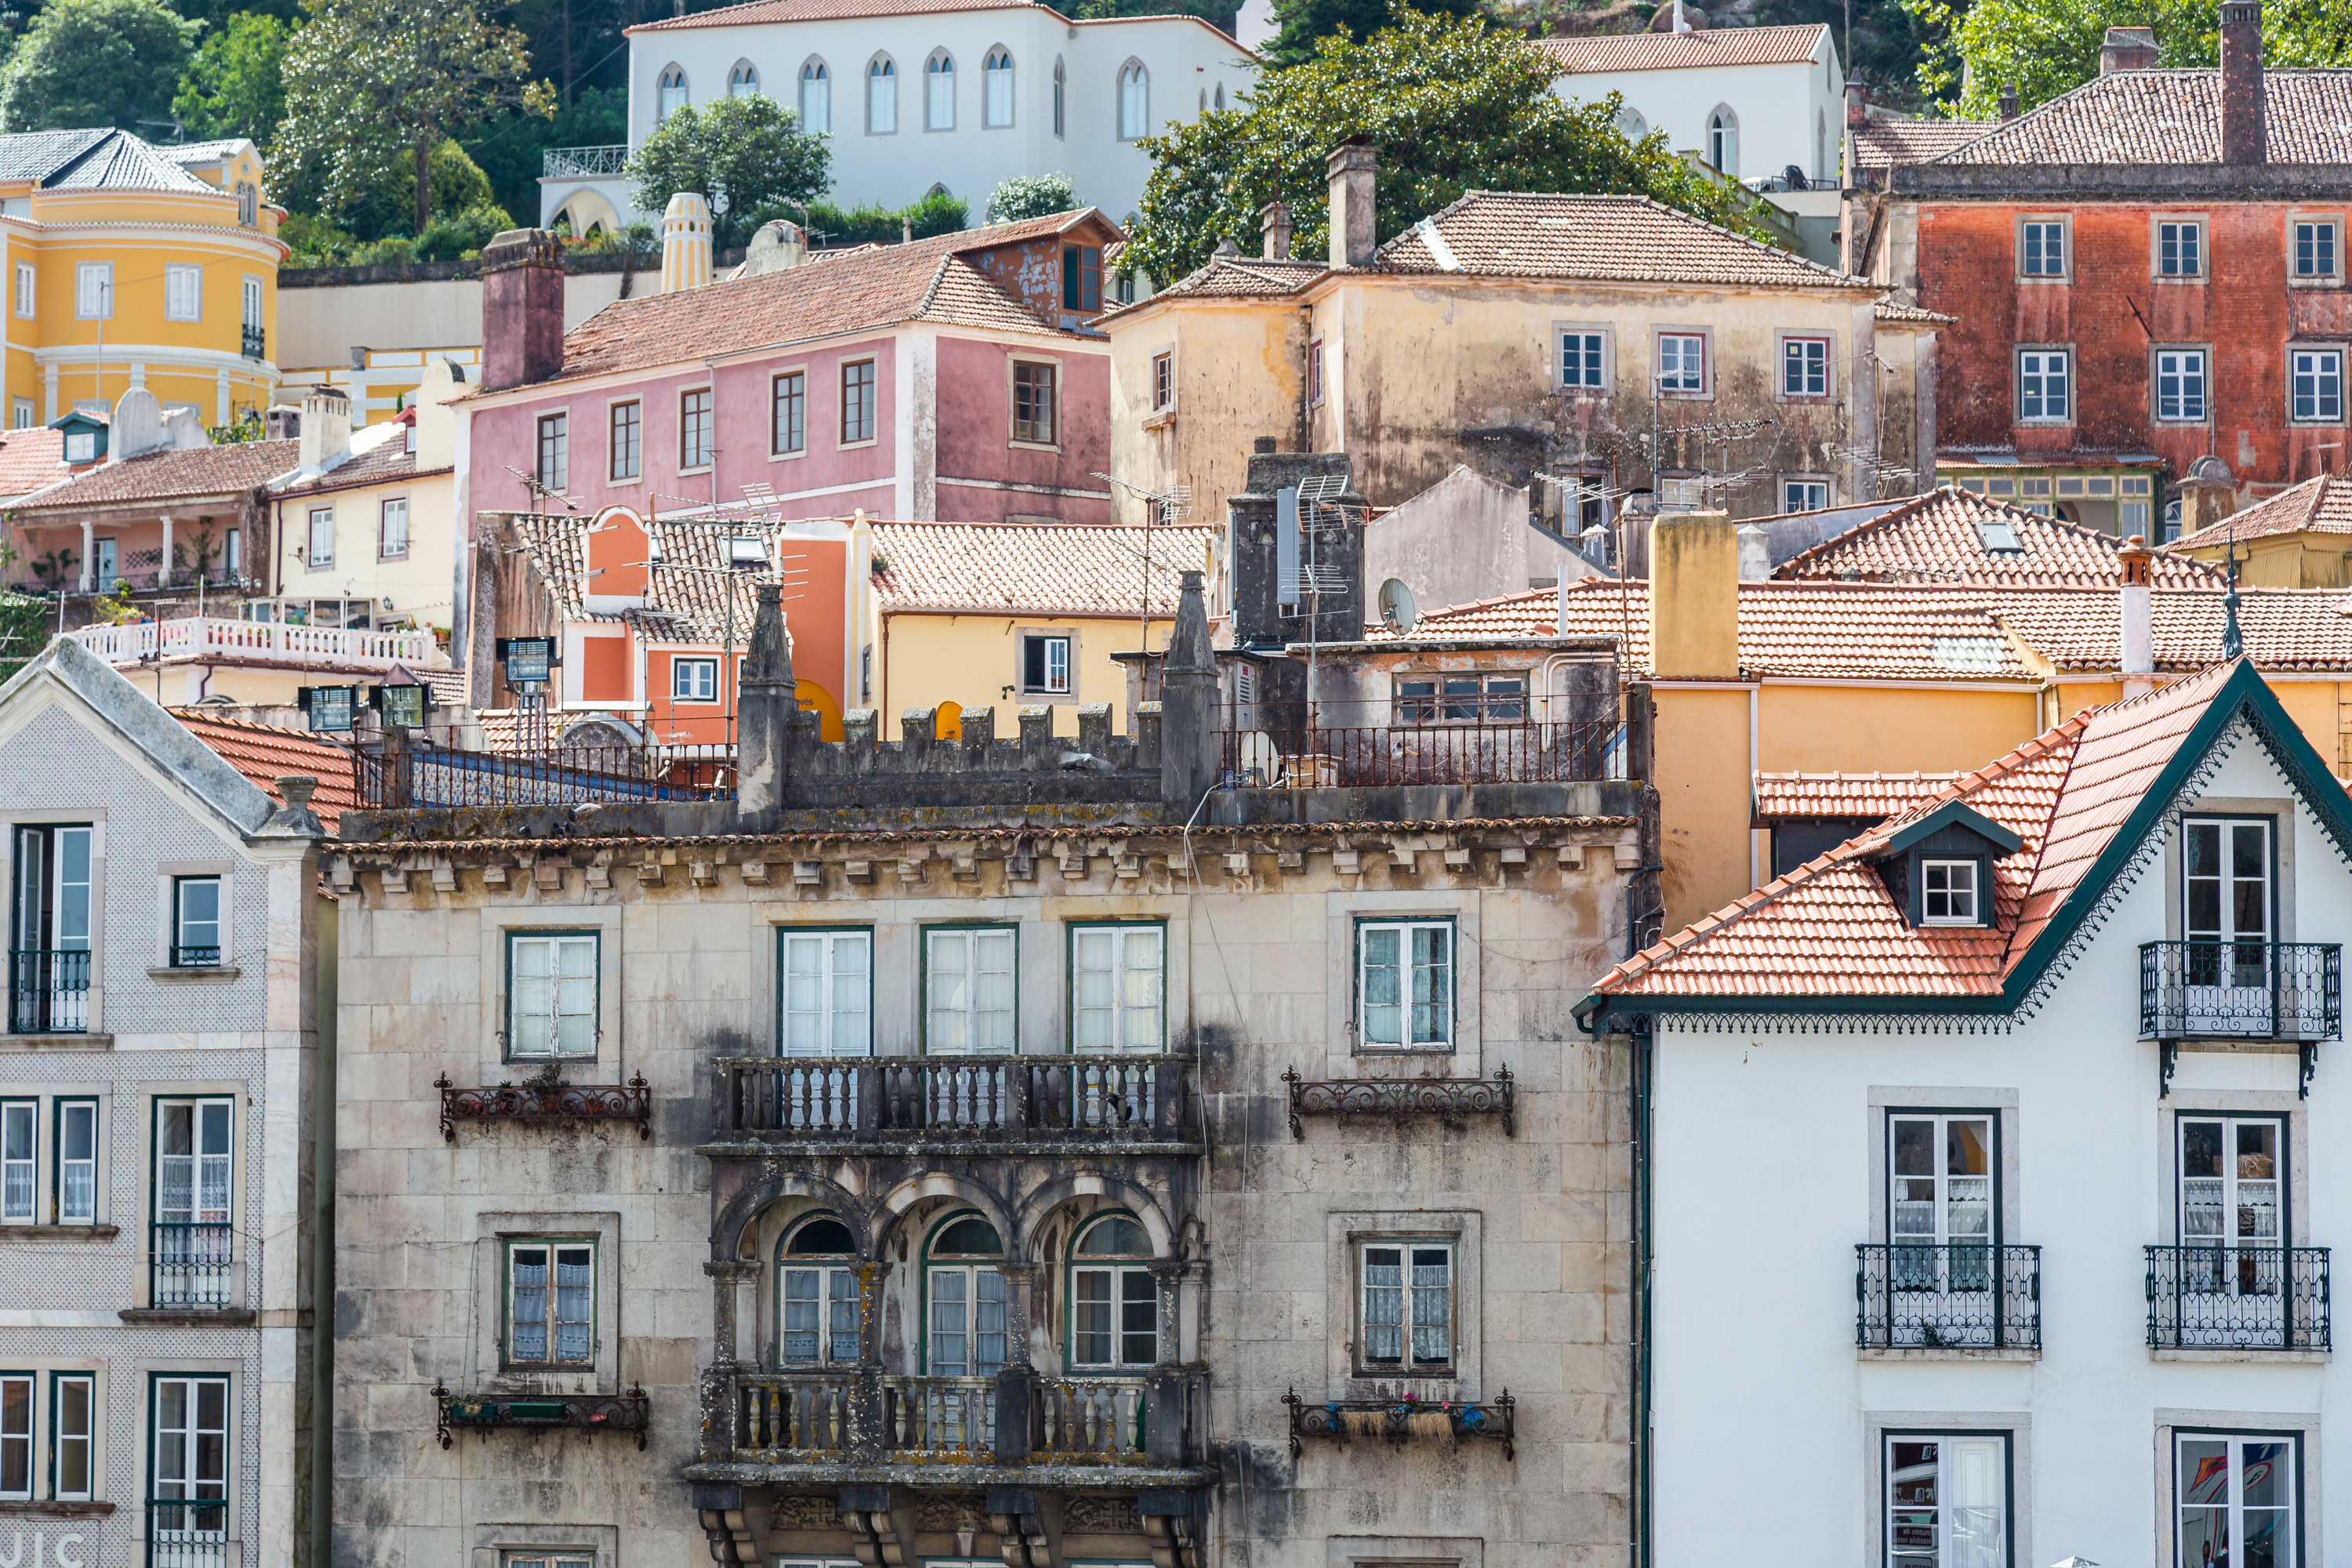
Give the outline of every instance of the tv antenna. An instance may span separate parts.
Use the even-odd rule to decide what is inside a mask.
[[[1307,695],[1310,730],[1316,727],[1319,668],[1319,600],[1323,592],[1344,592],[1349,584],[1345,568],[1322,562],[1318,546],[1324,528],[1343,529],[1350,521],[1350,509],[1339,501],[1349,486],[1349,466],[1343,457],[1338,472],[1302,478],[1297,488],[1297,525],[1299,530],[1298,587],[1308,605],[1309,663]]]

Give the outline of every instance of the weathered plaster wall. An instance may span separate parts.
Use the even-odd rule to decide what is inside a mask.
[[[1247,462],[1255,438],[1271,436],[1281,451],[1305,450],[1302,422],[1307,335],[1302,312],[1290,301],[1226,301],[1214,308],[1163,308],[1108,324],[1112,350],[1110,471],[1152,492],[1181,484],[1192,487],[1193,521],[1223,521],[1226,498],[1245,489]],[[1168,409],[1153,405],[1153,360],[1161,353],[1173,353],[1176,396]],[[1118,521],[1141,523],[1143,500],[1121,489],[1112,503]]]
[[[987,705],[994,707],[996,736],[1017,734],[1016,711],[1024,705],[1051,704],[1055,733],[1075,738],[1079,705],[1110,704],[1114,732],[1126,732],[1127,669],[1109,656],[1139,647],[1139,623],[1134,618],[1022,617],[903,613],[887,615],[882,683],[875,704],[890,720],[909,708],[931,708],[952,701],[966,709]],[[1023,631],[1068,631],[1072,636],[1073,691],[1065,698],[1021,692]],[[1150,624],[1151,647],[1163,647],[1171,621],[1156,618]]]
[[[1097,345],[1046,341],[940,339],[938,343],[938,517],[954,521],[998,521],[1011,516],[1042,516],[1067,521],[1102,523],[1111,521],[1110,488],[1097,477],[1109,450],[1108,360]],[[1016,361],[1055,366],[1057,398],[1052,444],[1013,439],[1013,375]]]

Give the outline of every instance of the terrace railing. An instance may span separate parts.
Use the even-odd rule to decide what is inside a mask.
[[[763,1142],[856,1139],[1022,1140],[1181,1142],[1190,1135],[1189,1086],[1193,1059],[1181,1055],[1087,1054],[988,1057],[724,1058],[713,1060],[714,1131],[720,1140],[740,1135]]]

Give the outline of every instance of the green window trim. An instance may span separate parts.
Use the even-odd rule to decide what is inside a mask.
[[[875,1056],[873,1020],[876,929],[872,924],[807,924],[780,923],[774,926],[775,998],[774,1052],[780,1058],[797,1056]],[[794,938],[862,936],[865,942],[865,955],[862,1042],[855,1048],[829,1048],[806,1052],[791,1051],[788,1027],[792,1008],[789,944]],[[820,1011],[820,1018],[838,1025],[836,1001],[828,984],[824,1005]],[[839,972],[828,969],[822,977],[828,983],[838,981]]]
[[[504,991],[499,1036],[503,1061],[533,1063],[595,1060],[601,1053],[602,1030],[603,931],[600,928],[507,928],[503,933]],[[551,950],[551,991],[550,1036],[552,1047],[542,1052],[517,1049],[516,1006],[516,953],[519,943],[543,942],[558,944]],[[568,1016],[562,1009],[562,981],[569,977],[559,973],[565,941],[586,939],[593,955],[589,974],[588,1047],[583,1050],[561,1048],[562,1019]]]
[[[236,1504],[228,1477],[236,1468],[234,1452],[237,1420],[233,1377],[229,1374],[164,1370],[149,1372],[146,1427],[147,1449],[145,1467],[148,1500],[186,1501],[190,1511],[201,1518],[201,1510],[216,1510],[222,1524],[196,1526],[206,1531],[226,1529],[227,1510]],[[222,1480],[214,1483],[198,1477],[165,1482],[159,1475],[163,1458],[162,1395],[164,1384],[184,1382],[193,1388],[215,1384],[222,1389]],[[159,1489],[168,1483],[194,1488],[218,1484],[221,1497],[161,1500]],[[191,1426],[180,1430],[202,1432],[214,1429],[195,1426],[200,1413],[190,1413]]]
[[[103,1176],[105,1166],[101,1103],[99,1096],[73,1095],[57,1097],[52,1103],[50,1216],[53,1225],[97,1225],[103,1211]],[[67,1131],[68,1112],[86,1109],[89,1114],[90,1146],[88,1215],[66,1214],[67,1164],[80,1164],[80,1160],[68,1161]]]
[[[217,967],[226,962],[221,934],[226,922],[225,902],[228,879],[217,873],[174,876],[172,879],[171,937],[167,957],[170,967]],[[189,900],[192,893],[207,886],[213,891],[211,918],[191,920]],[[212,941],[201,941],[208,926]]]
[[[35,1496],[34,1479],[37,1469],[35,1448],[38,1430],[36,1408],[39,1377],[32,1369],[0,1369],[0,1501],[31,1501]],[[21,1430],[15,1430],[5,1393],[11,1384],[22,1385]],[[10,1449],[19,1444],[22,1451],[12,1455]]]
[[[500,1238],[500,1307],[496,1342],[501,1368],[593,1370],[602,1347],[598,1299],[603,1260],[598,1238],[594,1236],[554,1235]],[[544,1359],[520,1359],[512,1354],[515,1333],[514,1253],[520,1248],[541,1248],[549,1252],[547,1285],[549,1348],[551,1352],[561,1348],[556,1337],[562,1332],[559,1295],[562,1286],[555,1270],[562,1265],[553,1255],[557,1248],[584,1247],[590,1253],[587,1289],[586,1355],[576,1358],[551,1356]]]
[[[98,1460],[101,1451],[103,1423],[98,1405],[97,1375],[94,1372],[57,1370],[49,1373],[50,1398],[48,1429],[48,1490],[51,1500],[78,1501],[96,1500],[101,1486]],[[59,1471],[65,1436],[61,1428],[66,1386],[77,1384],[87,1385],[84,1404],[87,1429],[74,1439],[88,1446],[83,1458],[85,1484],[77,1489],[61,1490]]]
[[[924,924],[919,927],[919,1037],[923,1055],[1013,1057],[1021,1054],[1020,964],[1021,926],[1015,921],[965,921]],[[1003,1050],[937,1050],[932,1029],[934,1008],[932,999],[933,942],[936,936],[956,933],[976,934],[997,931],[1009,933],[1012,940],[1010,963],[1011,1010],[1009,1043]],[[967,1006],[964,1016],[968,1022],[976,1011]]]
[[[0,1224],[30,1226],[39,1223],[40,1100],[37,1096],[0,1097]]]
[[[1150,1231],[1132,1210],[1119,1207],[1101,1210],[1083,1217],[1072,1231],[1063,1261],[1062,1362],[1066,1374],[1073,1376],[1141,1377],[1158,1360],[1158,1341],[1160,1329],[1158,1280],[1148,1272],[1152,1262],[1165,1261],[1154,1256],[1108,1255],[1094,1258],[1081,1258],[1077,1247],[1088,1232],[1111,1220],[1125,1219],[1144,1229],[1148,1242]],[[1081,1270],[1110,1270],[1115,1279],[1123,1279],[1129,1271],[1141,1271],[1150,1287],[1151,1327],[1154,1350],[1150,1363],[1131,1363],[1115,1351],[1112,1361],[1081,1363],[1077,1358],[1078,1339],[1076,1276]],[[1116,1343],[1125,1334],[1122,1308],[1127,1304],[1122,1294],[1107,1303],[1113,1309],[1109,1334]]]
[[[931,1375],[931,1272],[935,1266],[934,1243],[948,1227],[966,1218],[978,1218],[996,1231],[1000,1248],[995,1259],[1000,1278],[1003,1278],[1002,1265],[1011,1259],[1011,1249],[995,1220],[977,1207],[950,1209],[927,1229],[919,1254],[918,1275],[919,1312],[918,1341],[919,1375]],[[968,1267],[975,1269],[989,1267],[989,1259],[976,1255],[953,1255],[963,1261],[940,1262],[938,1267]],[[966,1329],[968,1337],[978,1337],[979,1331],[974,1327]]]
[[[1163,917],[1121,920],[1089,920],[1064,921],[1065,947],[1065,983],[1064,987],[1066,1050],[1074,1055],[1081,1048],[1077,1039],[1078,1011],[1078,942],[1082,934],[1088,931],[1156,929],[1159,933],[1158,995],[1155,1005],[1158,1016],[1157,1042],[1150,1047],[1119,1046],[1108,1048],[1115,1054],[1143,1056],[1166,1054],[1170,1048],[1169,994],[1169,921]],[[1116,1014],[1128,1010],[1116,1001],[1110,1009]]]
[[[1360,1055],[1450,1055],[1459,1049],[1459,947],[1457,916],[1399,915],[1359,915],[1354,917],[1348,1017],[1355,1052]],[[1411,1016],[1421,1005],[1408,1000],[1403,976],[1415,967],[1405,944],[1413,930],[1441,928],[1445,931],[1444,1037],[1421,1040],[1402,1037],[1396,1044],[1370,1041],[1367,1016],[1373,1005],[1367,1000],[1368,934],[1386,928],[1404,933],[1398,949],[1399,995],[1392,1005],[1399,1009],[1399,1036],[1414,1034],[1418,1022]]]

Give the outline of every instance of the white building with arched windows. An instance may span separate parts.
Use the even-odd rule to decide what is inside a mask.
[[[621,164],[667,112],[727,95],[765,92],[799,110],[805,128],[832,137],[834,203],[902,206],[940,188],[968,202],[976,223],[996,184],[1008,177],[1064,173],[1074,178],[1078,201],[1124,219],[1137,209],[1150,163],[1137,142],[1219,107],[1235,107],[1257,68],[1257,58],[1205,21],[1179,16],[1076,21],[1046,5],[992,0],[936,0],[902,12],[871,0],[756,0],[631,28],[629,141],[625,148],[550,150],[540,221],[571,216],[575,232],[633,210]]]

